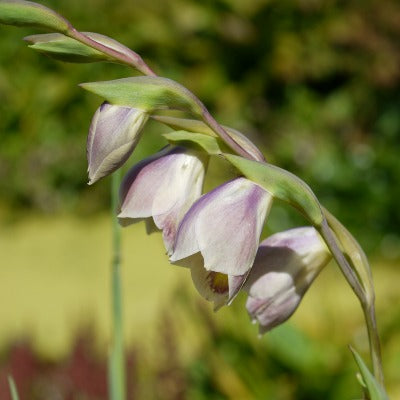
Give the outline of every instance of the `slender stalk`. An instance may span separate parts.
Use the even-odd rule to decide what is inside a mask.
[[[13,378],[9,374],[8,379],[9,386],[11,398],[13,400],[19,400],[19,397],[17,388]]]
[[[361,285],[354,271],[349,264],[344,255],[338,246],[335,238],[325,218],[324,219],[321,225],[318,229],[321,235],[325,241],[328,247],[345,277],[355,293],[362,304],[365,304],[366,300],[366,295],[364,289]]]
[[[368,306],[364,306],[362,305],[367,328],[369,343],[371,357],[373,368],[373,373],[379,384],[384,388],[384,376],[382,366],[381,351],[380,340],[377,327],[375,313],[375,307],[373,301],[372,304]]]
[[[109,398],[112,400],[126,400],[125,367],[123,335],[122,300],[121,275],[121,228],[116,217],[116,212],[118,207],[119,197],[119,187],[121,174],[118,170],[112,174],[111,191],[112,243],[113,252],[112,259],[112,285],[111,289],[112,293],[112,343],[109,358],[108,370],[109,376]]]
[[[350,266],[347,260],[338,246],[330,228],[326,220],[325,219],[320,229],[320,232],[343,274],[355,293],[360,303],[363,312],[368,334],[370,355],[372,363],[374,376],[383,388],[384,386],[384,379],[381,355],[380,341],[376,322],[374,300],[374,294],[367,296],[364,289],[361,285],[354,271]]]
[[[95,41],[81,32],[77,31],[74,27],[71,27],[67,33],[68,36],[101,52],[110,56],[116,60],[122,63],[134,68],[141,72],[145,75],[150,76],[157,76],[151,69],[143,60],[138,54],[131,50],[130,50],[129,54],[125,54],[118,51]]]

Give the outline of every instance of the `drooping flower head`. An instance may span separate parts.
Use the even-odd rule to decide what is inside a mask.
[[[198,290],[202,287],[206,290],[205,282],[211,283],[210,290],[218,295],[219,300],[214,299],[217,305],[224,297],[231,298],[236,294],[238,289],[237,285],[229,285],[228,281],[246,275],[254,262],[264,221],[272,202],[272,196],[266,191],[251,181],[244,178],[237,178],[218,187],[212,191],[202,196],[189,210],[179,226],[173,250],[170,254],[171,262],[187,265],[191,268],[193,277]],[[225,274],[230,278],[224,278]],[[201,258],[197,253],[201,254]]]
[[[253,321],[259,321],[261,334],[284,322],[294,313],[304,295],[318,274],[331,258],[331,254],[315,229],[311,227],[302,227],[274,234],[261,243],[252,269],[244,286],[249,295],[247,300],[246,307]]]
[[[206,168],[206,157],[192,150],[181,147],[168,146],[161,151],[150,157],[143,160],[130,169],[122,182],[120,191],[121,205],[121,211],[118,216],[122,224],[126,225],[141,219],[152,218],[157,228],[162,230],[164,241],[167,251],[171,252],[179,222],[192,204],[200,197]]]
[[[129,157],[138,143],[143,128],[148,119],[148,114],[142,110],[134,108],[112,105],[105,101],[97,110],[93,117],[89,131],[87,142],[87,154],[88,164],[89,184],[92,184],[101,178],[108,175],[120,167]]]

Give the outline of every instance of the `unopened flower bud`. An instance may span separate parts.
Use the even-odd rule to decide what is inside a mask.
[[[92,184],[101,178],[108,175],[120,167],[126,161],[133,151],[139,140],[141,132],[148,119],[148,114],[142,110],[128,107],[113,105],[107,103],[103,103],[96,112],[92,120],[87,141],[87,154],[88,164],[89,184]]]

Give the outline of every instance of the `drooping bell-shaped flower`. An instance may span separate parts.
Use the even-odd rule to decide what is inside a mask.
[[[148,119],[148,114],[143,110],[127,107],[114,105],[104,102],[97,110],[93,117],[89,131],[87,143],[87,154],[88,164],[89,184],[92,184],[101,178],[111,173],[117,169],[126,161],[133,151],[139,140],[141,132]]]
[[[221,285],[224,278],[219,274],[232,276],[229,279],[246,275],[254,262],[264,221],[272,202],[272,196],[266,191],[248,179],[242,178],[237,178],[218,187],[203,196],[192,206],[183,219],[179,226],[173,250],[170,254],[170,262],[191,266],[192,274],[199,290],[203,276],[208,281],[213,280],[218,283],[212,291],[222,293]],[[192,256],[201,253],[204,267],[198,261],[194,262]],[[234,285],[230,285],[228,298],[232,298],[238,290],[232,291]]]
[[[249,295],[247,300],[246,307],[252,319],[259,322],[260,333],[263,333],[284,322],[292,315],[297,308],[303,296],[319,273],[331,258],[331,254],[315,229],[311,227],[302,227],[274,234],[261,243],[252,269],[244,286]]]
[[[122,182],[120,191],[121,205],[121,211],[118,216],[123,226],[136,221],[152,217],[156,227],[162,230],[164,242],[168,252],[171,251],[179,223],[192,204],[200,197],[206,168],[206,157],[197,152],[181,147],[168,146],[154,155],[143,160],[130,169]]]

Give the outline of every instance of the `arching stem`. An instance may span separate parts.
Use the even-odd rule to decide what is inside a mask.
[[[109,378],[109,398],[112,400],[126,400],[126,394],[125,365],[123,331],[122,302],[121,267],[121,228],[116,217],[119,204],[119,189],[121,173],[119,169],[111,175],[111,200],[112,234],[112,266],[111,270],[112,280],[111,292],[112,296],[112,340],[109,358],[108,370]]]

